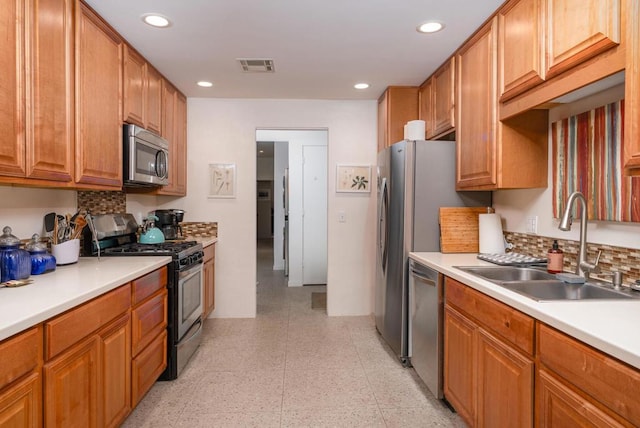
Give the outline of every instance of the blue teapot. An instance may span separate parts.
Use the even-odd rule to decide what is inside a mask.
[[[159,228],[155,227],[155,221],[158,221],[158,217],[154,215],[150,215],[144,220],[143,230],[139,240],[140,243],[145,244],[152,244],[163,243],[165,239],[163,232]]]
[[[23,279],[27,279],[31,273],[31,258],[29,252],[20,248],[20,240],[11,233],[11,228],[7,226],[3,228],[3,233],[0,237],[0,282],[5,282],[10,280]]]

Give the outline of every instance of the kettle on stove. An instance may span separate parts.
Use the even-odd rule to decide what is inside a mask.
[[[163,243],[165,239],[163,232],[159,228],[155,227],[155,221],[158,221],[158,217],[154,215],[150,215],[144,219],[144,222],[139,242],[143,244],[152,244]]]

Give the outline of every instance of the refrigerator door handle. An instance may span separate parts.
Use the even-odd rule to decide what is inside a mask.
[[[381,259],[382,272],[386,272],[388,249],[388,226],[387,222],[388,212],[388,190],[387,179],[383,177],[381,185],[381,200],[379,216],[379,247]]]

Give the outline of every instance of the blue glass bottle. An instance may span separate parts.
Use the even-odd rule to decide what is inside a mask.
[[[3,233],[0,237],[0,282],[17,279],[27,279],[31,273],[31,258],[29,252],[19,248],[20,244],[20,240],[11,234],[11,228],[7,226],[3,228]]]
[[[27,251],[30,253],[31,263],[31,275],[38,275],[55,270],[56,266],[56,261],[55,257],[47,252],[46,244],[40,241],[40,237],[38,234],[34,234],[31,241],[26,246]]]

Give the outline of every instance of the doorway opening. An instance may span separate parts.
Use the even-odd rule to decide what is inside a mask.
[[[327,285],[327,152],[328,130],[277,130],[257,129],[256,136],[257,173],[256,178],[256,206],[258,265],[257,277],[259,288],[261,281],[278,274],[284,275],[284,286],[293,287],[308,285]],[[266,257],[272,257],[267,266]],[[272,272],[267,272],[270,266]]]

